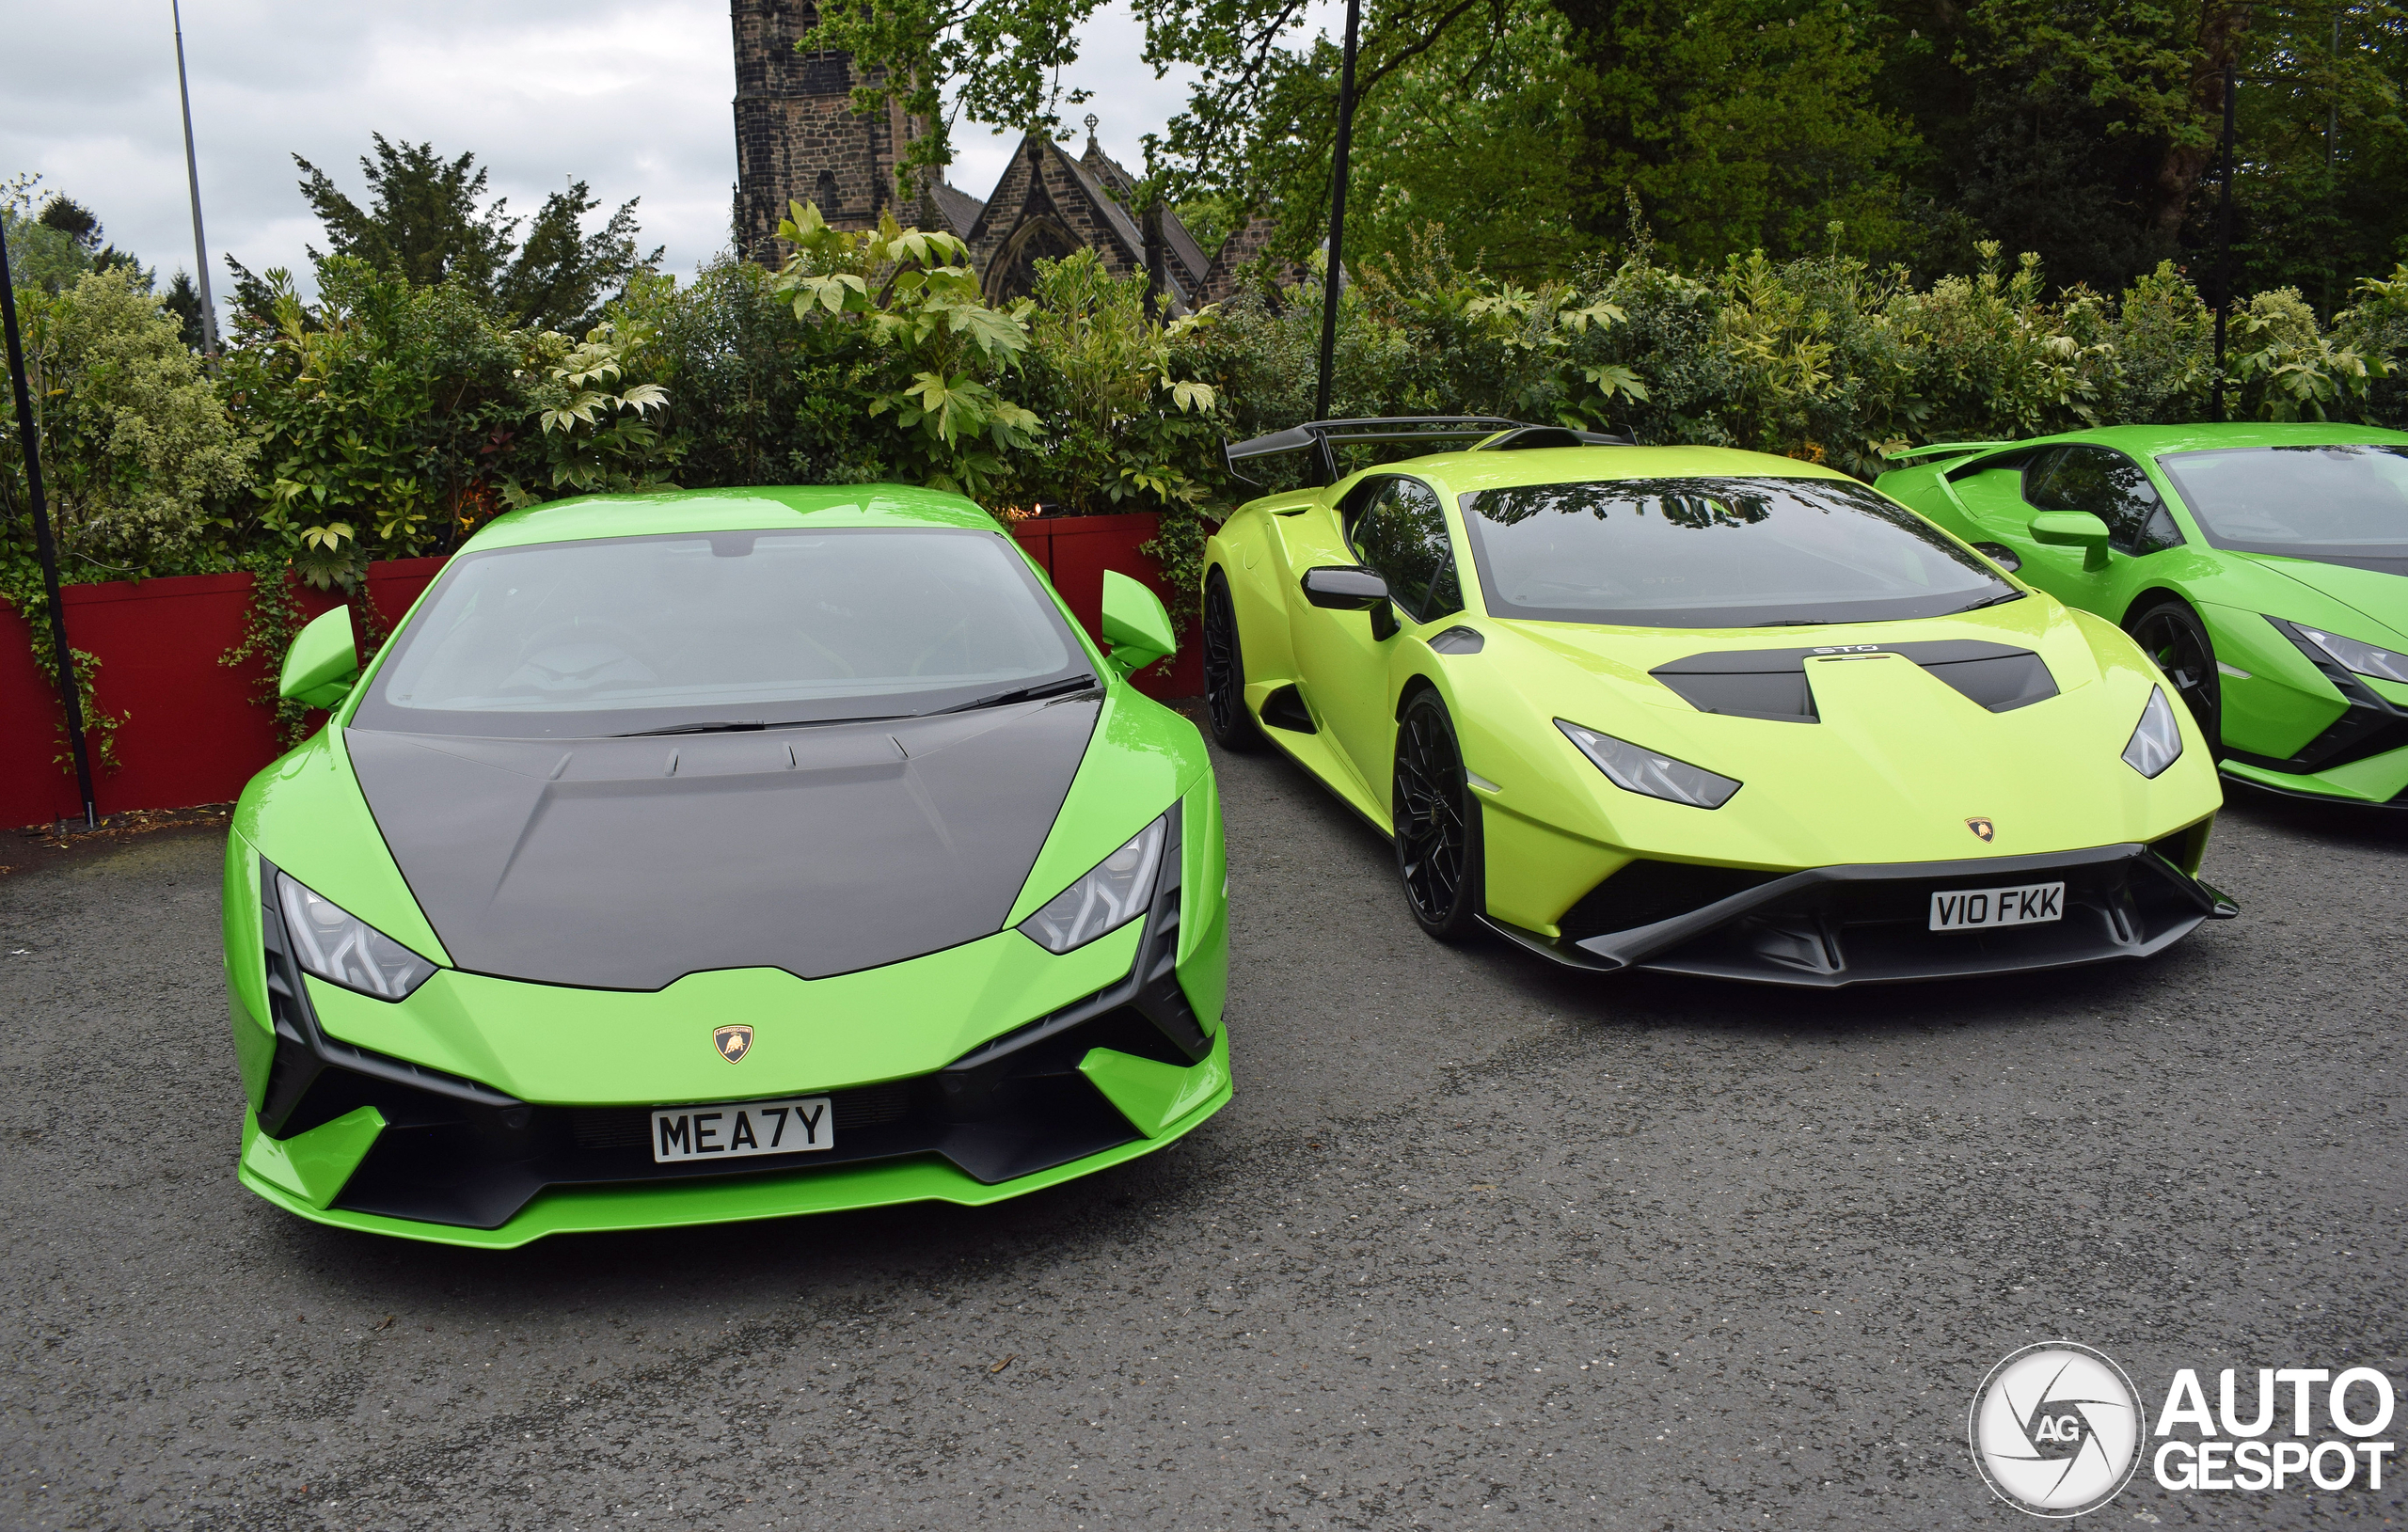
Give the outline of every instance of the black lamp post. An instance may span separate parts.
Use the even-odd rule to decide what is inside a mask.
[[[1352,120],[1354,109],[1354,77],[1359,23],[1359,0],[1348,0],[1342,61],[1339,119],[1334,148],[1332,204],[1324,287],[1324,310],[1320,350],[1314,419],[1328,419],[1332,404],[1335,348],[1342,276],[1344,214],[1348,190]]]
[[[68,726],[71,749],[87,829],[96,827],[94,788],[71,649],[65,632],[57,563],[39,460],[39,434],[32,406],[7,253],[5,221],[0,221],[0,321],[5,321],[5,340],[15,410],[16,433],[24,462],[37,554],[44,577],[59,699]]]
[[[2222,159],[2217,213],[2217,303],[2214,319],[2213,419],[2220,423],[2226,419],[2226,379],[2225,374],[2227,316],[2231,304],[2230,231],[2237,86],[2237,74],[2229,63],[2224,72]]]

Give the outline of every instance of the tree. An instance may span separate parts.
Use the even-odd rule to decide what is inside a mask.
[[[469,152],[447,162],[434,152],[431,143],[395,146],[380,133],[372,134],[373,159],[363,155],[359,161],[372,200],[363,210],[324,172],[297,153],[292,157],[306,175],[300,191],[324,227],[332,255],[358,260],[424,287],[457,278],[471,291],[489,295],[513,248],[516,221],[506,217],[506,198],[480,211],[489,174]],[[313,261],[322,253],[310,246]]]
[[[2252,281],[2297,283],[2327,311],[2346,302],[2346,277],[2408,255],[2408,10],[2395,0],[2326,0],[2287,8],[2215,0],[1364,0],[1350,255],[1399,254],[1415,231],[1437,222],[1465,254],[1522,276],[1562,272],[1629,228],[1633,198],[1659,250],[1692,264],[1759,246],[1782,255],[1838,247],[1932,274],[1976,272],[1983,240],[2038,252],[2053,280],[2115,292],[2171,257],[2196,266],[2210,246],[2226,67],[2240,71],[2241,166],[2236,182],[2236,257]],[[1302,0],[1136,0],[1154,66],[1197,69],[1188,105],[1149,147],[1149,167],[1166,195],[1234,220],[1266,208],[1283,219],[1276,254],[1303,257],[1326,223],[1338,53]],[[1059,133],[1062,107],[1080,99],[1057,84],[1099,0],[872,0],[826,12],[807,46],[850,50],[863,67],[857,107],[898,102],[933,121],[902,169],[947,163],[953,117]]]
[[[397,145],[373,133],[372,154],[359,161],[370,195],[364,209],[319,168],[296,153],[293,161],[306,173],[299,189],[324,226],[331,255],[359,260],[424,287],[453,280],[483,301],[506,308],[537,328],[581,332],[595,323],[600,300],[659,259],[659,249],[640,258],[635,245],[637,199],[629,199],[592,236],[581,233],[582,217],[601,205],[582,180],[548,196],[531,221],[509,216],[505,197],[483,205],[490,172],[467,152],[447,161],[427,143]],[[238,269],[238,303],[248,274]],[[516,242],[521,224],[529,224],[524,246]]]
[[[1357,187],[1376,207],[1361,252],[1399,248],[1414,226],[1469,220],[1464,246],[1513,270],[1562,270],[1581,245],[1623,231],[1634,193],[1668,250],[1701,261],[1757,243],[1782,254],[1824,245],[1833,220],[1851,226],[1858,245],[1880,248],[1898,238],[1896,161],[1913,134],[1874,100],[1870,25],[1843,0],[1710,0],[1684,7],[1663,0],[1373,0],[1365,9],[1358,73]],[[1165,192],[1280,211],[1279,254],[1301,258],[1325,224],[1339,67],[1337,44],[1305,30],[1312,13],[1290,0],[1140,0],[1150,63],[1199,69],[1188,107],[1147,149]],[[868,66],[857,104],[901,99],[909,109],[930,113],[950,91],[961,114],[1008,126],[1059,130],[1059,108],[1079,99],[1054,83],[1097,0],[873,0],[866,8],[827,11],[808,45],[848,49]],[[945,120],[913,146],[920,164],[943,164],[951,151]]]
[[[19,295],[48,498],[64,552],[100,577],[168,563],[196,550],[214,533],[222,505],[246,484],[253,444],[230,418],[200,364],[133,270],[121,267],[87,274],[55,294]],[[22,462],[8,461],[0,476],[12,523],[26,513]]]
[[[40,215],[30,212],[40,176],[20,175],[0,185],[0,226],[5,226],[8,266],[8,279],[17,288],[33,288],[52,295],[72,285],[92,267],[91,254],[71,231],[46,220],[52,207],[61,200],[55,197],[47,199]]]
[[[178,269],[161,301],[162,309],[178,322],[182,338],[187,346],[197,351],[202,347],[206,339],[199,295],[190,274]]]
[[[87,256],[91,270],[106,271],[122,267],[133,271],[137,285],[148,292],[155,284],[155,274],[141,265],[133,255],[103,243],[103,228],[92,212],[60,193],[52,193],[36,220],[41,225],[66,235]]]

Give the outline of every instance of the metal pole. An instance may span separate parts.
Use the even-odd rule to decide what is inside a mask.
[[[1334,147],[1332,204],[1327,264],[1324,280],[1324,310],[1320,352],[1314,419],[1328,419],[1332,404],[1335,349],[1343,271],[1343,226],[1349,179],[1352,120],[1354,109],[1354,73],[1358,38],[1360,0],[1348,0],[1338,129]]]
[[[188,176],[198,269],[196,281],[201,312],[204,355],[214,361],[219,351],[217,330],[210,284],[209,266],[203,226],[180,13],[180,0],[171,0]]]
[[[2214,320],[2213,420],[2223,423],[2226,419],[2226,382],[2225,372],[2227,316],[2231,303],[2230,234],[2237,78],[2232,65],[2225,68],[2223,112],[2222,162],[2217,215],[2217,304]]]
[[[2337,127],[2338,90],[2336,83],[2329,97],[2325,165],[2327,175],[2326,203],[2328,221],[2334,221],[2336,152]],[[2335,247],[2328,245],[2323,296],[2324,320],[2329,324],[2334,314]],[[2331,18],[2331,40],[2327,63],[2337,80],[2339,56],[2341,10],[2337,4]]]
[[[32,408],[11,279],[8,272],[5,224],[0,225],[0,321],[5,321],[5,340],[15,409],[16,434],[24,454],[38,559],[44,577],[59,699],[68,725],[71,753],[87,829],[97,828],[94,787],[71,654],[64,629],[64,616],[56,558],[39,461],[39,433]]]

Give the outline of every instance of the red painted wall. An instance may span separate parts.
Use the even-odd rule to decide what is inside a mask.
[[[92,684],[97,709],[123,719],[115,735],[116,770],[102,769],[95,749],[97,807],[102,813],[228,801],[276,754],[272,711],[259,700],[269,671],[263,661],[234,668],[221,662],[247,626],[251,576],[235,574],[66,586],[61,599],[71,644],[99,661]],[[52,759],[66,752],[55,691],[32,658],[30,627],[12,608],[0,602],[0,825],[33,824],[81,813],[71,766]],[[1098,631],[1102,571],[1114,567],[1165,592],[1153,562],[1136,550],[1156,532],[1153,513],[1100,517],[1031,519],[1013,526],[1015,536],[1045,570],[1090,634]],[[431,558],[371,564],[364,590],[387,630],[407,611],[445,561]],[[1202,690],[1198,643],[1191,629],[1172,663],[1138,679],[1141,689],[1159,698],[1195,695]],[[334,594],[296,586],[298,602],[311,617],[338,604]]]
[[[1011,531],[1043,569],[1091,636],[1101,640],[1100,621],[1102,576],[1107,569],[1120,571],[1148,584],[1168,606],[1171,593],[1153,560],[1138,550],[1156,534],[1158,518],[1152,512],[1101,516],[1032,518],[1011,524]],[[1136,679],[1140,691],[1157,698],[1180,698],[1200,695],[1203,689],[1199,636],[1192,623],[1180,635],[1179,650],[1167,666],[1154,666]]]

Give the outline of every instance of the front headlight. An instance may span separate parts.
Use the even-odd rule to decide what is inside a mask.
[[[307,972],[345,987],[391,1002],[404,999],[435,971],[436,965],[278,871],[277,892],[294,958]]]
[[[1613,783],[1630,792],[1709,810],[1720,807],[1743,785],[1740,782],[1560,719],[1556,725]]]
[[[2178,719],[2162,687],[2152,687],[2152,695],[2121,755],[2124,761],[2146,778],[2153,779],[2162,773],[2183,751]]]
[[[1167,829],[1168,813],[1151,823],[1019,925],[1022,932],[1054,955],[1064,954],[1105,935],[1145,912],[1152,893]]]
[[[2303,624],[2293,624],[2293,627],[2346,669],[2355,673],[2408,685],[2408,655],[2346,638]]]

